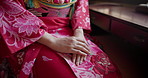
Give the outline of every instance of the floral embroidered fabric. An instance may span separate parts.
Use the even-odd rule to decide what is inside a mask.
[[[102,50],[89,40],[88,36],[84,35],[86,36],[86,41],[88,42],[90,49],[92,55],[88,55],[86,59],[81,65],[77,66],[71,61],[71,56],[72,55],[68,54],[59,53],[51,49],[50,48],[36,42],[37,40],[41,38],[45,31],[58,38],[64,37],[68,37],[73,35],[73,30],[80,27],[84,29],[85,30],[89,30],[90,32],[90,24],[88,4],[88,0],[78,0],[75,5],[75,10],[71,20],[67,16],[69,12],[70,8],[57,9],[53,9],[43,6],[39,8],[33,9],[36,11],[43,13],[48,13],[46,17],[37,17],[23,7],[22,6],[19,1],[23,2],[21,1],[23,0],[2,0],[0,3],[0,31],[1,41],[4,44],[0,44],[0,49],[4,52],[0,52],[1,54],[5,53],[8,49],[9,54],[6,56],[9,56],[9,61],[17,77],[18,78],[50,78],[48,77],[55,78],[108,78],[120,78],[120,76],[119,72],[117,68],[112,62],[109,58]],[[56,13],[56,11],[60,12],[60,14]],[[7,49],[4,48],[7,47]]]
[[[41,8],[34,8],[34,10],[40,13],[42,13],[42,17],[67,17],[69,15],[70,7],[59,9],[51,8],[41,4],[40,7]]]

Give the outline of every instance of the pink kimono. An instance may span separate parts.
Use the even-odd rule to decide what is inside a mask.
[[[88,4],[88,0],[78,0],[75,4],[75,9],[74,14],[73,14],[71,19],[68,17],[47,16],[45,17],[37,17],[27,10],[25,8],[23,0],[0,0],[0,54],[0,58],[6,58],[9,60],[10,66],[12,70],[17,78],[121,78],[120,72],[107,55],[96,45],[89,40],[89,36],[88,33],[91,29],[90,26],[90,22]],[[89,44],[90,50],[92,55],[88,55],[86,59],[83,63],[78,66],[75,65],[71,60],[71,54],[66,54],[57,52],[49,48],[48,47],[37,42],[36,41],[40,39],[45,32],[46,31],[56,37],[63,37],[72,36],[73,34],[73,30],[74,30],[79,27],[80,27],[84,29],[87,42]],[[41,9],[36,9],[37,11]]]

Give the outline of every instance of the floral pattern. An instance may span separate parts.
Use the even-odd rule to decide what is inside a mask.
[[[24,51],[20,51],[20,53],[19,51],[17,55],[16,55],[18,62],[19,66],[20,65],[22,64],[24,59],[23,58],[25,54],[25,52]]]
[[[32,73],[32,67],[34,66],[35,60],[38,56],[39,52],[43,52],[41,51],[40,51],[43,46],[44,48],[44,46],[37,43],[36,44],[32,44],[36,41],[44,34],[44,29],[41,29],[45,26],[43,22],[31,13],[25,9],[18,3],[15,2],[15,0],[4,0],[0,2],[0,34],[1,36],[5,41],[7,45],[7,46],[13,54],[14,53],[23,48],[25,49],[24,51],[25,54],[21,53],[16,57],[17,59],[18,64],[22,67],[21,68],[18,75],[19,77],[17,78],[29,78],[29,77]],[[92,55],[88,55],[86,59],[81,65],[77,66],[73,63],[72,63],[70,54],[63,54],[59,53],[66,61],[69,65],[73,71],[75,75],[79,78],[104,78],[104,74],[108,74],[110,72],[116,72],[116,69],[112,64],[107,56],[107,55],[104,54],[101,49],[100,49],[94,44],[89,40],[86,41],[90,44],[89,45]],[[79,28],[80,27],[86,30],[90,30],[90,22],[88,4],[88,0],[79,0],[76,2],[75,11],[71,20],[71,24],[73,29]],[[72,33],[71,29],[67,29],[63,27],[64,28],[59,28],[51,30],[47,30],[50,34],[56,37],[66,37],[72,35]],[[51,59],[45,55],[44,55],[40,58],[44,61],[46,61],[46,63],[53,62],[54,60],[55,59]],[[53,20],[55,23],[59,21]],[[50,53],[48,49],[47,52],[49,52],[49,56],[50,54]],[[26,47],[29,45],[30,45],[30,47]],[[59,19],[59,20],[63,20],[64,21],[63,19]],[[63,25],[67,25],[69,24],[65,24]],[[50,20],[46,21],[49,22],[49,21]]]
[[[39,19],[35,17],[34,17],[31,15],[24,15],[23,18],[16,18],[17,23],[14,23],[13,26],[17,28],[18,28],[18,33],[23,33],[24,31],[26,36],[32,36],[30,35],[34,33],[37,34],[39,30],[38,25],[42,25],[43,24],[38,21],[35,21]],[[34,21],[34,23],[31,22]],[[26,20],[27,19],[29,20]]]
[[[31,70],[35,61],[35,58],[33,61],[27,62],[25,63],[23,68],[22,69],[23,72],[27,75],[29,75],[31,72]]]
[[[38,13],[42,13],[43,16],[43,13],[48,14],[45,16],[50,17],[67,17],[67,16],[69,13],[70,7],[59,9],[53,8],[40,4],[41,7],[39,8],[34,8],[32,9],[38,12]]]
[[[71,21],[73,29],[79,28],[80,27],[86,30],[91,30],[90,25],[90,20],[89,13],[88,4],[88,0],[78,0],[78,2],[76,4],[76,8],[72,18],[72,23]]]
[[[97,53],[97,55],[93,56],[92,57],[91,62],[95,65],[94,68],[94,69],[96,73],[107,74],[110,72],[111,72],[115,71],[115,67],[113,65],[110,61],[108,57],[103,53]],[[99,69],[99,73],[98,71]]]
[[[12,53],[16,52],[21,49],[25,47],[38,40],[44,32],[45,31],[39,28],[42,26],[44,26],[43,22],[37,18],[37,17],[33,15],[28,11],[24,9],[21,5],[12,0],[3,0],[2,2],[1,0],[0,7],[0,30],[2,34],[2,36],[5,40],[5,41],[8,46],[8,47]]]
[[[45,56],[42,56],[43,61],[52,61],[54,59],[51,59]]]
[[[89,40],[86,41],[89,43],[89,46],[92,54],[87,56],[86,61],[81,64],[82,65],[77,66],[69,59],[72,57],[66,54],[62,54],[58,53],[64,58],[65,58],[65,59],[68,63],[72,69],[75,73],[75,75],[79,78],[104,78],[104,76],[102,75],[107,74],[110,72],[112,72],[116,71],[114,66],[110,61],[107,55],[103,53],[103,51],[96,46],[98,45],[96,45]]]

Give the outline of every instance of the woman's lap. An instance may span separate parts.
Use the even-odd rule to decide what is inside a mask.
[[[76,78],[76,77],[71,69],[64,59],[57,54],[56,55],[55,51],[52,50],[47,47],[43,47],[40,52],[37,58],[33,68],[34,77],[37,78]]]
[[[39,55],[37,57],[35,64],[33,68],[35,78],[47,78],[51,77],[54,78],[76,78],[75,74],[76,75],[77,75],[75,71],[75,67],[76,67],[76,72],[77,70],[78,73],[79,71],[79,68],[80,67],[74,66],[74,68],[69,66],[73,66],[73,64],[69,64],[71,63],[67,61],[57,53],[49,48],[47,47],[43,47],[39,53]],[[94,70],[95,69],[97,70],[90,73],[94,73],[95,72],[99,74],[97,75],[102,75],[106,78],[110,78],[108,76],[112,76],[111,78],[116,78],[119,73],[117,68],[116,67],[104,52],[97,46],[89,40],[86,41],[89,43],[89,44],[92,54],[95,54],[87,61],[85,61],[85,63],[81,66],[88,67],[84,65],[88,63],[87,62],[89,62],[93,64],[92,66],[94,66]],[[68,27],[63,27],[65,28],[60,28],[55,31],[54,31],[53,35],[57,36],[58,37],[65,37],[72,34],[72,30]],[[103,64],[107,63],[111,65],[104,65],[98,64],[98,62],[102,62],[102,64]],[[91,60],[94,58],[95,58],[95,60]],[[86,70],[90,71],[87,69],[86,69]],[[105,67],[107,66],[108,68]],[[51,31],[50,33],[52,33]],[[83,72],[85,72],[84,70]]]
[[[103,75],[104,77],[105,78],[120,78],[120,73],[119,73],[117,68],[116,67],[108,57],[102,50],[89,40],[86,41],[88,42],[92,53],[94,53],[94,55],[92,55],[90,59],[89,59],[85,62],[83,64],[80,68],[74,65],[75,64],[70,64],[70,62],[68,62],[56,52],[45,46],[44,46],[41,48],[37,57],[34,65],[33,66],[33,78],[76,78],[76,75],[80,74],[78,73],[80,70],[83,74],[84,73],[86,72],[90,74],[95,73],[99,75]],[[65,37],[72,34],[72,32],[70,28],[68,27],[63,27],[65,28],[56,29],[53,33],[52,30],[49,32],[56,36],[59,37]],[[85,70],[85,67],[89,67],[91,65],[85,66],[88,63],[93,64],[93,69],[90,73],[89,68],[86,68]],[[79,69],[83,68],[84,67],[85,71]],[[105,65],[106,63],[110,65]],[[41,45],[40,43],[39,46]],[[74,67],[69,67],[72,66]],[[105,67],[107,66],[108,68]],[[77,72],[75,72],[76,70]],[[100,63],[102,64],[99,64]],[[87,70],[89,71],[86,71]]]

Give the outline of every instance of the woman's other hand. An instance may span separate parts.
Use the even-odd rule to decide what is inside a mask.
[[[82,61],[85,61],[87,56],[77,54],[73,54],[72,57],[72,62],[76,64],[78,66],[84,62]]]
[[[49,47],[53,49],[54,50],[59,51],[57,52],[67,53],[71,53],[76,54],[83,55],[87,56],[85,55],[90,54],[89,51],[89,47],[84,43],[86,42],[76,37],[65,37],[63,38],[55,38],[51,44],[49,44]]]
[[[81,63],[82,65],[82,62],[86,60],[87,55],[85,55],[73,54],[72,57],[72,62],[76,64],[78,67]],[[74,36],[79,39],[83,41],[86,46],[89,47],[86,41],[84,36],[83,29],[81,28],[79,28],[74,31]]]

